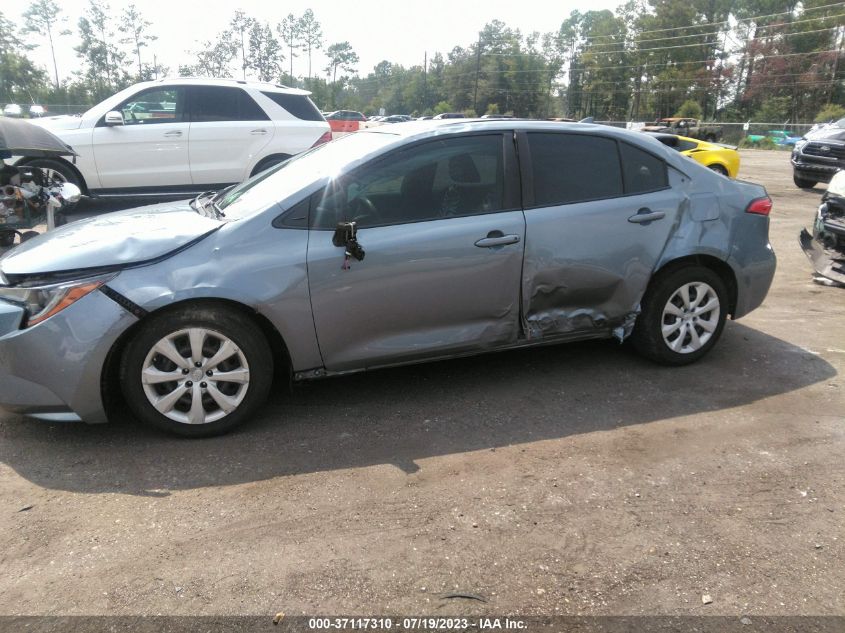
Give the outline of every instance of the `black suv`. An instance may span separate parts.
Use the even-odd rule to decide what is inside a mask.
[[[845,117],[834,123],[808,133],[796,143],[791,156],[791,161],[793,168],[793,176],[795,185],[801,188],[811,188],[819,182],[829,182],[836,171],[840,169],[845,169]]]

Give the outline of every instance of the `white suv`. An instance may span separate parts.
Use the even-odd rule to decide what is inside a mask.
[[[128,195],[173,196],[211,190],[242,181],[248,177],[311,147],[332,139],[329,125],[310,99],[309,92],[266,83],[219,79],[178,78],[139,83],[103,101],[80,116],[50,117],[31,121],[50,129],[80,155],[74,163],[60,159],[24,159],[18,162],[52,171],[54,176],[76,184],[86,193],[93,196]]]

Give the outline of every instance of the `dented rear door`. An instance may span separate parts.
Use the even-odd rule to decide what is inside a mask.
[[[655,266],[675,225],[683,195],[670,186],[667,167],[659,158],[633,145],[593,134],[531,132],[519,136],[525,199],[526,239],[522,292],[524,328],[529,339],[611,330],[621,337],[630,333],[640,302]]]

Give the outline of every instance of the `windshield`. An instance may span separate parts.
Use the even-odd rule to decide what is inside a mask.
[[[336,173],[349,163],[365,156],[395,141],[398,137],[394,134],[374,133],[355,133],[306,151],[248,179],[236,187],[223,191],[219,200],[215,201],[218,209],[223,212],[225,221],[240,219],[261,211],[295,193],[312,182]]]

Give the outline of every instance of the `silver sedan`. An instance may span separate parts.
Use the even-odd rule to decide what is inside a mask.
[[[627,340],[648,359],[677,366],[700,359],[716,344],[727,317],[738,318],[762,304],[774,275],[775,257],[767,238],[771,201],[762,187],[721,177],[645,135],[589,124],[489,120],[403,123],[359,132],[295,157],[235,187],[179,203],[143,207],[74,223],[20,245],[0,259],[0,404],[10,410],[49,420],[107,421],[105,403],[121,399],[140,420],[188,437],[220,434],[248,420],[264,402],[277,374],[303,381],[382,367],[513,348],[593,338]]]

